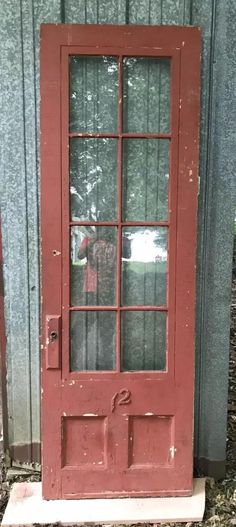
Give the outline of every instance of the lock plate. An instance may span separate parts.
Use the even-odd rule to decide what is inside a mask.
[[[61,315],[47,315],[46,318],[46,369],[60,369],[61,345]]]

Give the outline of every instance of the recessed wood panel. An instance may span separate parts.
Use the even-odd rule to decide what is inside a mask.
[[[173,417],[167,416],[131,416],[129,422],[129,466],[141,468],[139,467],[143,465],[166,465],[171,464],[174,452],[172,452],[173,448],[172,427]]]
[[[73,417],[63,418],[63,466],[87,466],[100,467],[104,466],[106,458],[106,418],[95,416],[83,416],[79,417]]]

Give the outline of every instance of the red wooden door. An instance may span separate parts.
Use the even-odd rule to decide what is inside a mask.
[[[194,347],[195,261],[197,203],[200,33],[198,28],[173,27],[44,25],[41,34],[41,147],[42,188],[42,384],[43,496],[49,499],[62,498],[133,496],[190,495],[192,491],[192,472]]]

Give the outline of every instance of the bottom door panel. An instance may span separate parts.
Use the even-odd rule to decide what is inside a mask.
[[[185,441],[189,434],[184,429],[183,417],[176,410],[177,393],[173,382],[169,380],[158,381],[142,379],[142,373],[139,381],[128,380],[125,374],[126,385],[130,388],[124,388],[123,374],[119,374],[113,381],[103,380],[93,382],[86,380],[64,382],[62,387],[61,448],[61,457],[62,497],[71,499],[97,497],[176,495],[190,495],[192,491],[191,457],[192,451],[191,441]]]

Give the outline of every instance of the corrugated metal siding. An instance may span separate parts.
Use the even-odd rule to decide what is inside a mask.
[[[9,425],[9,445],[18,446],[17,458],[21,461],[34,461],[36,456],[31,445],[39,443],[40,434],[39,375],[39,246],[38,223],[38,186],[39,174],[38,170],[39,116],[39,29],[42,21],[60,22],[60,3],[56,2],[7,0],[0,5],[1,35],[1,42],[4,47],[1,51],[2,62],[1,89],[1,193],[1,202],[4,260],[6,329],[7,335],[7,369]]]
[[[200,25],[203,30],[202,118],[201,125],[201,186],[199,220],[198,283],[197,389],[196,394],[196,456],[222,461],[225,455],[225,429],[222,425],[226,418],[226,402],[229,336],[229,309],[234,197],[233,160],[233,127],[236,115],[227,116],[228,107],[231,103],[233,69],[232,41],[234,37],[232,22],[236,15],[236,7],[231,1],[218,0],[216,9],[214,0],[186,0],[48,0],[5,0],[0,7],[1,47],[2,66],[1,87],[1,202],[3,231],[5,291],[6,295],[5,304],[7,332],[9,430],[9,443],[18,447],[14,454],[19,461],[37,461],[37,446],[40,440],[39,411],[39,237],[38,213],[39,177],[38,165],[39,119],[39,25],[44,22],[139,24],[187,24]],[[28,445],[27,450],[20,450],[20,445]]]
[[[197,314],[197,340],[196,433],[196,452],[203,470],[208,470],[208,460],[217,461],[225,459],[227,414],[228,375],[228,365],[232,264],[233,242],[233,225],[236,201],[236,163],[235,152],[236,146],[235,133],[236,111],[235,99],[236,87],[236,66],[235,55],[236,37],[234,29],[236,14],[236,3],[229,1],[216,0],[208,2],[193,2],[192,19],[204,28],[202,86],[201,152],[200,161],[201,189],[199,203],[198,279]]]

